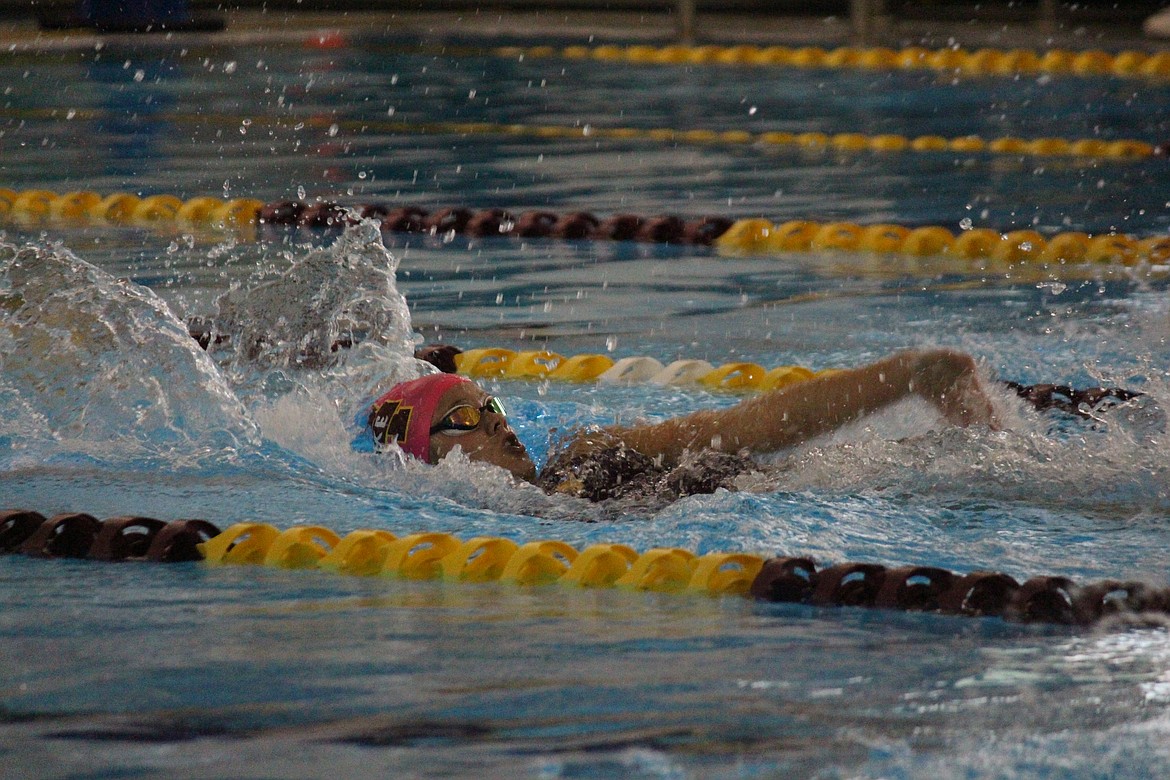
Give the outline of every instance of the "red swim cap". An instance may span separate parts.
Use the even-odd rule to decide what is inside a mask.
[[[394,441],[407,454],[425,462],[429,462],[429,442],[432,416],[443,394],[451,387],[461,383],[471,383],[469,379],[455,374],[439,373],[397,384],[388,392],[373,402],[368,420],[376,445],[381,449]]]

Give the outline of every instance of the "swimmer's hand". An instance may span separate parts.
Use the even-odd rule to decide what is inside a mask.
[[[933,404],[949,422],[957,426],[986,425],[994,429],[1000,428],[992,402],[986,393],[978,376],[976,364],[971,356],[953,350],[939,349],[919,352],[915,354],[910,388],[914,392]]]

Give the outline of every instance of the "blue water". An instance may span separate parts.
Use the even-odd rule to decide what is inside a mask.
[[[964,262],[818,254],[728,259],[707,248],[394,236],[357,228],[342,239],[257,243],[143,228],[7,228],[1,253],[0,504],[43,511],[267,522],[543,539],[811,556],[824,565],[851,560],[1092,578],[1141,578],[1165,585],[1170,546],[1170,447],[1154,408],[1167,406],[1167,281],[1159,268],[978,269]],[[770,605],[695,596],[378,580],[266,569],[99,564],[0,557],[0,751],[6,775],[38,777],[316,777],[330,775],[606,777],[1148,777],[1166,774],[1170,649],[1165,628],[1112,626],[1090,631],[891,612]],[[751,148],[443,136],[391,131],[388,121],[461,121],[997,135],[1163,138],[1165,85],[1098,79],[948,81],[936,75],[612,66],[599,63],[423,55],[371,42],[330,53],[277,44],[238,49],[154,44],[0,60],[7,90],[0,104],[0,186],[289,198],[299,193],[356,202],[824,219],[1103,231],[1113,226],[1142,237],[1166,231],[1166,163],[826,153]],[[349,420],[386,379],[409,371],[412,346],[429,341],[584,352],[836,367],[910,347],[939,344],[971,351],[988,378],[1129,386],[1151,394],[1143,408],[1090,425],[1036,414],[997,394],[1005,431],[948,430],[915,402],[773,459],[772,475],[740,492],[693,497],[659,510],[628,512],[502,485],[499,472],[453,460],[430,468],[351,451]],[[538,458],[558,427],[673,414],[735,401],[694,389],[491,382]],[[204,353],[185,336],[184,319],[230,312],[238,327],[275,336],[259,354]],[[330,364],[290,369],[300,343],[358,316],[371,342]]]

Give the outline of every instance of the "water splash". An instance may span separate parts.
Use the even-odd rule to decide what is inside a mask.
[[[394,283],[398,261],[384,246],[377,224],[367,220],[346,229],[336,242],[294,259],[290,266],[275,274],[261,270],[247,283],[234,286],[217,300],[216,326],[231,337],[237,362],[260,368],[295,368],[319,370],[344,363],[352,344],[378,345],[395,353],[411,355],[415,341],[406,302]]]
[[[1058,412],[1038,413],[1005,394],[996,402],[1005,430],[957,429],[931,423],[937,416],[914,400],[840,431],[837,435],[813,442],[778,462],[776,470],[744,487],[756,490],[826,490],[843,493],[877,491],[892,495],[916,496],[925,500],[962,499],[1019,502],[1088,512],[1109,517],[1136,517],[1170,510],[1170,469],[1167,458],[1170,442],[1162,412],[1170,398],[1166,384],[1156,381],[1145,387],[1146,397],[1099,414],[1097,420],[1078,420]]]
[[[147,288],[109,275],[59,246],[16,246],[0,243],[0,304],[6,313],[0,325],[0,367],[6,407],[22,407],[20,434],[44,433],[79,450],[104,455],[141,455],[165,451],[185,455],[257,447],[259,433],[246,415],[244,407],[213,362],[198,347],[164,301]]]
[[[271,422],[289,411],[273,413],[272,405],[283,396],[312,397],[320,415],[332,409],[347,426],[362,406],[394,384],[435,370],[412,356],[420,338],[413,333],[408,306],[396,283],[397,258],[385,248],[378,224],[367,220],[348,226],[335,242],[289,256],[287,267],[261,266],[248,281],[236,283],[218,298],[210,317],[221,343],[214,353],[239,394]],[[313,418],[301,421],[323,435],[335,426],[336,421]],[[274,431],[282,443],[286,440],[278,426]]]

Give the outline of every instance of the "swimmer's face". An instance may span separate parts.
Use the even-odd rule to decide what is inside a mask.
[[[486,462],[502,467],[518,478],[530,482],[535,479],[536,469],[525,448],[511,428],[503,415],[489,407],[489,396],[475,384],[465,382],[450,387],[443,395],[431,421],[432,429],[443,425],[454,410],[455,414],[451,419],[465,421],[479,412],[479,423],[469,430],[450,429],[436,431],[430,435],[430,462],[437,462],[458,445],[471,460]]]

